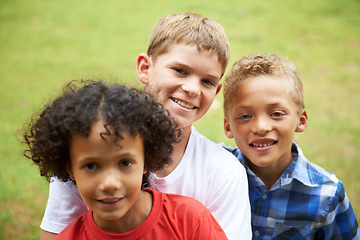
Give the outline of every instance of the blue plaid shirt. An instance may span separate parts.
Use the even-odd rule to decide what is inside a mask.
[[[335,175],[308,161],[303,154],[300,148],[294,143],[292,149],[292,153],[295,157],[291,164],[283,173],[276,183],[268,190],[261,180],[250,168],[240,150],[229,147],[224,147],[229,151],[233,153],[245,167],[247,171],[249,186],[249,194],[251,206],[253,239],[324,239],[360,239],[360,235],[357,221],[353,210],[345,192],[342,182],[337,179]]]

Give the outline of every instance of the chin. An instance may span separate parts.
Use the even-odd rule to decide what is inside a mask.
[[[251,162],[251,164],[257,167],[262,168],[268,167],[274,162],[270,161],[252,161],[248,159],[247,161]]]

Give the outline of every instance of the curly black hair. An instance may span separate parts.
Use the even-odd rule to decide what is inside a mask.
[[[29,123],[25,125],[23,137],[28,147],[24,152],[24,156],[32,160],[39,168],[41,176],[47,177],[48,182],[53,175],[65,182],[71,179],[65,166],[70,163],[69,148],[69,141],[72,135],[77,134],[87,137],[90,131],[91,125],[101,118],[106,124],[104,129],[112,129],[100,134],[102,136],[114,134],[115,138],[114,143],[123,139],[121,132],[127,132],[134,136],[139,135],[143,140],[145,156],[144,166],[147,171],[143,178],[143,188],[148,187],[148,172],[154,172],[162,168],[171,161],[172,144],[176,142],[180,134],[176,129],[176,123],[167,110],[151,96],[143,91],[117,84],[110,84],[100,81],[72,81],[65,86],[62,95],[44,107],[40,114],[35,114]]]

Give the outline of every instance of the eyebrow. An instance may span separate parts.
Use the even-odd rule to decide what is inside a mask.
[[[283,105],[280,103],[269,103],[271,104],[266,104],[266,108],[267,107],[273,108],[278,107]],[[249,109],[253,108],[253,106],[245,105],[240,105],[239,108],[244,109]]]
[[[275,107],[283,105],[280,103],[271,103],[273,104],[268,104],[269,107]]]
[[[96,161],[102,161],[102,158],[100,157],[96,157],[88,156],[90,157],[86,157],[77,161],[80,163],[84,163]],[[127,152],[120,154],[116,157],[126,158],[129,157],[136,157],[137,155],[138,154],[134,154]]]

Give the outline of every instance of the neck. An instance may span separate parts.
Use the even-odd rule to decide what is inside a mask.
[[[257,167],[252,169],[255,174],[261,179],[267,188],[268,189],[270,189],[276,182],[280,177],[282,173],[282,170],[277,169],[273,169]]]
[[[275,163],[267,166],[261,167],[262,166],[257,166],[254,164],[249,160],[246,161],[249,163],[250,168],[263,182],[267,188],[268,189],[270,189],[277,181],[281,176],[282,174],[288,167],[291,163],[294,157],[295,156],[292,156],[290,151],[289,150],[289,155],[284,157],[285,158],[280,159]]]
[[[172,160],[170,164],[167,165],[162,169],[156,172],[156,176],[161,178],[165,177],[171,173],[178,165],[182,159],[184,155],[190,136],[191,132],[191,126],[190,126],[183,128],[181,133],[180,140],[171,146],[173,146],[173,151],[171,156]]]

